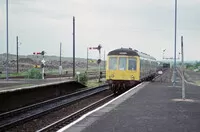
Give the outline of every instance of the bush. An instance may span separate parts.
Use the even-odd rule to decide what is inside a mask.
[[[34,79],[42,79],[42,74],[41,74],[39,69],[33,68],[32,69],[28,71],[28,73],[27,78]]]
[[[79,76],[79,82],[85,85],[86,85],[88,80],[88,76],[87,73],[80,73]],[[75,79],[76,79],[77,82],[78,80],[78,76],[77,74]]]

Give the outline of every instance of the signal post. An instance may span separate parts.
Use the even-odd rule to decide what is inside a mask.
[[[44,79],[45,75],[44,69],[45,63],[44,57],[45,53],[45,51],[41,51],[43,52],[33,52],[34,55],[38,55],[39,54],[43,56],[43,59],[41,60],[42,64],[41,62],[42,74],[42,79]]]
[[[101,82],[101,78],[102,78],[101,66],[100,66],[100,63],[101,63],[101,48],[103,47],[101,45],[98,45],[97,47],[89,47],[89,49],[91,50],[91,49],[95,49],[99,51],[99,59],[97,60],[97,63],[99,67],[99,78],[98,78],[98,82]],[[87,61],[88,61],[88,55],[87,55]],[[87,67],[88,67],[88,62],[87,62]],[[88,53],[87,54],[88,54]]]

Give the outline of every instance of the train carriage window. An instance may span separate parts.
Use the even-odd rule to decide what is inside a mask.
[[[117,68],[117,57],[110,57],[109,60],[109,70],[116,70]]]
[[[129,66],[128,64],[128,70],[136,70],[136,59],[134,58],[129,58],[129,64],[128,62]]]
[[[141,58],[140,60],[140,70],[143,71],[144,67],[144,62]]]
[[[119,70],[126,70],[127,64],[127,58],[125,57],[120,57],[119,60]]]

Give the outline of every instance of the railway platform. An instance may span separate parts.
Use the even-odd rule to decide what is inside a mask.
[[[74,82],[73,78],[71,77],[60,77],[58,78],[47,78],[43,80],[37,79],[9,79],[8,81],[4,79],[0,79],[0,93],[5,92],[17,91],[19,90],[26,89],[30,89],[40,87],[52,85],[56,85],[62,83]],[[95,75],[91,75],[90,74],[89,79],[95,79],[98,77]]]
[[[1,106],[0,109],[0,113],[6,112],[14,109],[28,105],[33,104],[36,102],[39,102],[54,98],[74,92],[83,88],[87,86],[72,80],[68,80],[62,79],[63,80],[58,79],[54,79],[50,78],[52,79],[40,80],[25,80],[30,82],[24,83],[24,80],[13,80],[5,81],[3,82],[1,79],[0,83],[0,102]],[[7,83],[12,85],[9,87],[1,87],[2,83]]]
[[[178,83],[177,81],[176,86],[172,86],[171,79],[172,72],[170,71],[158,78],[153,82],[144,82],[141,84],[121,95],[115,99],[109,102],[103,106],[92,111],[83,116],[74,122],[66,126],[59,130],[59,132],[117,132],[180,132],[199,132],[200,128],[200,87],[186,83],[186,99],[184,100],[181,99],[181,86],[180,77],[177,77]]]
[[[44,80],[30,79],[9,79],[8,81],[4,79],[0,79],[0,93],[3,92],[16,91],[14,90],[28,89],[40,86],[42,86],[56,84],[66,82],[72,81],[72,79],[68,77],[63,77],[65,78],[49,78]]]

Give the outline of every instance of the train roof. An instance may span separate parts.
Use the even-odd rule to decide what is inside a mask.
[[[113,50],[108,53],[108,56],[113,55],[118,55],[133,56],[137,56],[149,59],[156,60],[155,58],[145,53],[137,51],[138,50],[133,50],[130,48],[121,48]]]

